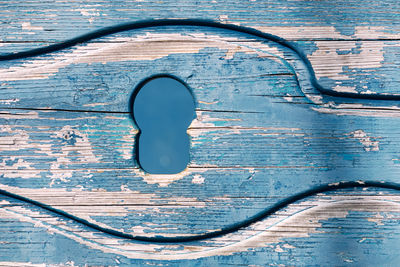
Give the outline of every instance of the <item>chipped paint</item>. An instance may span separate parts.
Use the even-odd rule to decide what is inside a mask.
[[[234,38],[225,38],[218,36],[199,34],[188,35],[174,34],[162,34],[148,33],[145,35],[141,35],[132,38],[118,37],[113,39],[112,42],[100,43],[89,43],[85,45],[76,47],[72,52],[69,51],[63,54],[55,56],[54,59],[32,60],[28,60],[20,66],[0,69],[0,81],[13,81],[43,79],[47,79],[51,76],[55,75],[60,69],[72,64],[85,63],[87,64],[142,60],[155,60],[173,54],[182,53],[186,54],[191,53],[198,53],[201,49],[213,47],[226,50],[226,59],[232,58],[233,54],[239,51],[245,53],[251,53],[261,55],[268,56],[275,60],[277,55],[281,54],[276,47],[270,47],[263,43],[252,43],[250,49],[246,43]],[[262,52],[255,50],[255,48],[263,49]],[[235,39],[238,43],[231,42]]]
[[[261,31],[273,34],[289,40],[301,38],[304,39],[309,39],[313,40],[318,39],[340,39],[344,40],[361,39],[378,39],[382,38],[393,39],[398,39],[400,36],[398,33],[390,33],[390,28],[382,26],[355,26],[354,29],[355,30],[353,35],[345,35],[338,31],[336,27],[332,26],[310,26],[304,25],[300,27],[292,26],[255,26],[255,28]]]
[[[188,128],[188,132],[191,136],[195,136],[196,135],[192,135],[194,129],[201,128],[214,127],[221,122],[237,121],[241,121],[241,119],[237,118],[224,118],[212,117],[205,112],[203,111],[196,111],[196,118],[193,120]]]
[[[63,145],[60,150],[52,148],[52,144],[48,142],[35,143],[30,137],[27,130],[19,129],[15,129],[9,126],[1,126],[0,131],[8,135],[0,137],[0,145],[3,151],[19,151],[31,148],[35,148],[34,153],[43,153],[56,160],[50,164],[49,172],[50,186],[54,185],[56,180],[67,182],[73,176],[74,170],[60,169],[61,165],[66,165],[71,164],[70,155],[78,156],[76,160],[83,163],[100,163],[101,156],[96,156],[87,135],[70,126],[64,126],[60,131],[54,131],[50,137],[56,139],[68,141],[73,141],[73,143]],[[35,178],[40,177],[40,173],[45,170],[37,170],[32,162],[27,161],[21,158],[11,157],[7,159],[15,162],[10,165],[6,165],[6,161],[3,160],[0,164],[4,177],[13,178]],[[34,117],[36,118],[38,114],[34,111]],[[31,112],[28,116],[32,116]],[[23,116],[25,119],[27,116]]]
[[[213,127],[216,125],[213,123],[211,123],[215,120],[210,115],[206,115],[205,112],[196,110],[196,118],[193,120],[188,128],[188,132],[190,136],[194,136],[193,133],[192,129],[195,128],[200,128]]]
[[[133,172],[136,176],[141,177],[146,183],[151,184],[156,184],[161,187],[165,187],[172,183],[176,181],[178,181],[192,175],[192,173],[199,173],[207,171],[207,169],[192,169],[189,167],[177,174],[153,174],[147,173],[140,169],[134,169]]]
[[[32,23],[28,22],[22,22],[22,24],[21,25],[23,30],[36,31],[42,31],[44,28],[40,26],[34,26],[30,24]]]
[[[337,85],[332,89],[338,92],[346,92],[357,93],[357,91],[356,91],[354,86],[345,86]]]
[[[20,101],[20,99],[15,98],[13,99],[0,99],[0,103],[2,104],[9,105],[13,103],[16,103]]]
[[[14,161],[14,163],[10,165],[5,163],[7,162],[4,159],[0,164],[0,171],[1,169],[0,176],[1,174],[6,178],[19,178],[28,179],[40,177],[40,171],[31,166],[33,164],[27,162],[23,159],[19,158],[20,159],[16,159],[15,157],[10,157],[8,160],[12,162]]]
[[[199,103],[207,105],[211,105],[219,103],[219,101],[217,100],[210,102],[209,102],[198,100],[198,104]]]
[[[400,117],[400,112],[396,110],[387,110],[383,109],[383,110],[378,109],[376,110],[372,109],[372,110],[353,109],[343,109],[329,108],[325,108],[311,107],[312,110],[322,113],[329,114],[333,114],[341,116],[351,116],[372,117],[387,117],[396,118]]]
[[[13,113],[5,111],[1,111],[0,115],[0,119],[35,119],[39,118],[38,116],[38,112],[34,111],[22,112],[13,112]]]
[[[384,60],[384,54],[383,49],[386,43],[380,42],[350,41],[341,42],[317,41],[314,44],[319,48],[308,57],[314,69],[317,78],[328,77],[337,81],[336,84],[341,80],[350,80],[350,73],[346,72],[343,68],[377,68],[381,67]],[[337,51],[349,51],[352,49],[357,49],[360,53],[340,53]]]
[[[385,218],[385,217],[382,213],[378,212],[373,215],[374,216],[367,219],[367,220],[371,222],[374,222],[377,226],[381,226],[384,225],[383,221]]]
[[[355,130],[357,131],[350,132],[349,135],[358,140],[364,146],[364,150],[367,151],[379,151],[379,142],[377,141],[372,141],[372,138],[367,135],[363,130]]]
[[[134,144],[136,139],[136,135],[137,135],[139,131],[136,129],[133,128],[129,130],[129,134],[127,135],[123,135],[122,137],[122,141],[126,143],[125,144],[117,149],[121,154],[122,158],[128,160],[132,159],[134,155],[133,150]]]
[[[228,15],[220,15],[219,18],[220,21],[227,21],[228,19]]]
[[[205,178],[203,176],[199,175],[193,175],[192,183],[195,184],[203,184],[205,180]]]
[[[132,211],[138,212],[149,208],[145,206],[154,206],[157,202],[161,200],[169,205],[181,205],[185,203],[191,203],[194,208],[204,208],[206,203],[194,197],[182,197],[160,198],[154,193],[143,193],[127,189],[119,191],[106,191],[102,190],[96,191],[83,191],[77,188],[72,188],[70,191],[63,188],[50,188],[42,189],[39,196],[36,189],[24,189],[0,184],[0,189],[17,194],[23,194],[24,196],[48,205],[63,207],[64,211],[89,221],[107,228],[112,228],[112,227],[92,218],[101,214],[108,216],[118,216],[116,217],[127,216]],[[125,203],[125,207],[118,204]],[[94,210],[89,207],[96,206]],[[122,229],[112,229],[122,231]]]
[[[0,136],[0,144],[3,151],[7,150],[10,151],[16,151],[21,150],[28,146],[29,139],[29,135],[27,131],[22,129],[15,129],[10,127],[12,126],[4,125],[0,125],[0,133],[4,133],[8,135],[6,136]]]
[[[293,102],[293,97],[289,96],[285,96],[284,98],[283,96],[283,99],[290,103]]]

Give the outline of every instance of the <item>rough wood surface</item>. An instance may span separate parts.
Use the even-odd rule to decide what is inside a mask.
[[[276,44],[230,32],[196,27],[170,27],[119,33],[44,56],[0,64],[0,188],[44,203],[100,225],[133,234],[173,236],[207,232],[247,218],[278,201],[319,184],[363,180],[399,182],[399,103],[392,101],[375,101],[333,98],[319,95],[304,78],[305,68],[294,53]],[[400,194],[396,191],[371,189],[341,190],[304,199],[260,222],[229,235],[204,241],[169,245],[152,244],[129,241],[98,232],[29,204],[0,196],[0,266],[83,265],[241,266],[290,265],[323,265],[394,266],[400,261]],[[101,27],[147,18],[204,18],[248,26],[283,37],[296,43],[308,56],[322,85],[336,91],[399,94],[398,56],[400,45],[398,16],[399,2],[387,1],[180,1],[63,1],[8,1],[0,3],[0,53],[20,51],[62,41]],[[134,146],[138,131],[129,114],[129,98],[135,86],[146,77],[158,73],[170,73],[183,79],[193,91],[197,103],[196,118],[188,129],[191,140],[191,160],[187,170],[177,175],[149,175],[140,170],[135,161]]]

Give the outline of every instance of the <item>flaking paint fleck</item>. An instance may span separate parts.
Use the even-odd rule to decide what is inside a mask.
[[[43,31],[44,29],[43,27],[39,26],[34,26],[30,24],[32,23],[28,22],[22,22],[21,27],[22,25],[22,30],[38,31]]]
[[[367,151],[379,151],[379,143],[378,141],[374,141],[373,142],[372,137],[368,136],[363,130],[356,130],[354,131],[349,133],[349,135],[356,139],[364,146],[364,150]]]
[[[357,93],[357,92],[354,86],[345,86],[337,85],[332,89],[338,92],[344,92]]]
[[[10,105],[10,104],[19,102],[21,100],[19,99],[16,98],[12,99],[0,99],[0,104]]]
[[[157,184],[161,187],[165,187],[174,182],[182,179],[193,174],[194,173],[199,173],[204,172],[207,170],[205,169],[194,169],[194,170],[189,167],[183,171],[177,174],[153,174],[147,173],[140,169],[134,169],[133,172],[136,176],[141,177],[146,183],[151,184]]]
[[[202,176],[197,174],[198,175],[193,175],[192,183],[195,184],[203,184],[205,180],[206,179]]]

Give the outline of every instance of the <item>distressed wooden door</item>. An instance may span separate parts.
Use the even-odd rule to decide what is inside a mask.
[[[160,265],[165,266],[255,266],[275,265],[338,266],[396,266],[400,260],[400,196],[395,187],[400,184],[399,105],[399,64],[400,43],[399,4],[396,0],[374,1],[210,1],[24,1],[0,2],[0,54],[14,53],[57,44],[93,31],[145,19],[208,19],[219,23],[246,27],[284,39],[265,38],[248,33],[196,24],[133,29],[129,27],[38,56],[0,61],[0,248],[0,265],[11,266],[126,266]],[[130,99],[135,87],[143,80],[156,74],[170,74],[184,81],[192,91],[196,102],[196,117],[187,130],[191,138],[190,161],[187,168],[177,175],[147,174],[137,163],[135,149],[138,128],[132,120]],[[159,237],[187,237],[209,233],[249,220],[267,209],[271,212],[234,231],[197,241],[152,242]],[[313,70],[319,85],[332,95],[323,94],[311,81]],[[130,240],[132,236],[148,237],[148,241]]]

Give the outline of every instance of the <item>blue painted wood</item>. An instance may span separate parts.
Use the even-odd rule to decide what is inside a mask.
[[[107,227],[148,236],[199,233],[220,228],[234,221],[245,219],[277,201],[318,184],[357,180],[398,182],[398,104],[394,102],[340,99],[320,96],[303,79],[304,68],[295,55],[282,47],[261,45],[257,40],[219,30],[169,28],[126,32],[36,59],[1,63],[0,88],[0,188],[23,195]],[[308,198],[292,205],[258,224],[222,238],[169,246],[137,243],[116,238],[93,230],[28,204],[4,197],[0,198],[0,263],[7,265],[27,264],[92,265],[132,265],[159,264],[167,266],[254,265],[397,265],[399,236],[399,193],[385,190],[341,190]],[[155,17],[200,17],[238,23],[271,32],[295,41],[307,54],[323,85],[336,90],[384,92],[396,93],[398,89],[397,61],[398,37],[395,9],[397,2],[335,2],[283,1],[268,4],[262,1],[233,3],[204,1],[200,3],[187,1],[180,3],[128,2],[93,3],[55,3],[50,13],[44,3],[6,3],[0,10],[9,14],[1,28],[1,52],[18,51],[66,39],[99,27],[136,19]],[[189,128],[192,144],[190,167],[179,176],[146,176],[135,163],[133,151],[137,128],[130,118],[128,99],[137,83],[150,75],[166,72],[179,76],[193,89],[197,103],[197,119]],[[147,48],[137,55],[132,52],[139,48]],[[3,71],[15,67],[15,73]]]

